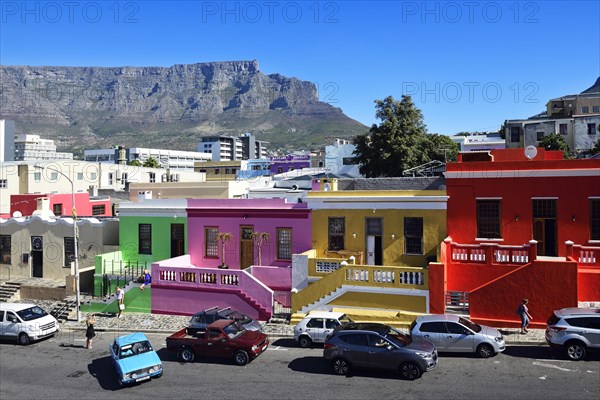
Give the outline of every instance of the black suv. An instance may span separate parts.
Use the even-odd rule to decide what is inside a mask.
[[[207,326],[216,321],[216,320],[227,319],[235,320],[236,322],[247,330],[256,331],[262,331],[262,326],[259,321],[257,321],[246,315],[234,310],[229,307],[220,309],[217,307],[214,307],[198,312],[191,317],[188,328],[188,334],[193,335],[206,330]]]
[[[329,337],[325,340],[323,357],[330,362],[334,373],[340,375],[348,375],[353,368],[384,369],[397,371],[405,379],[413,380],[420,377],[424,371],[428,371],[435,367],[438,358],[436,349],[430,342],[404,334],[387,325],[375,323],[350,323],[336,327]]]

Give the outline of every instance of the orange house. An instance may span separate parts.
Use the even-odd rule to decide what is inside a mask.
[[[576,306],[580,303],[600,303],[600,159],[564,160],[560,151],[529,148],[493,150],[485,152],[459,154],[459,161],[446,166],[447,207],[447,237],[442,244],[439,263],[430,263],[431,312],[445,312],[453,308],[468,310],[472,319],[497,326],[518,326],[519,320],[515,311],[522,298],[528,298],[533,327],[543,327],[547,318],[554,309]]]

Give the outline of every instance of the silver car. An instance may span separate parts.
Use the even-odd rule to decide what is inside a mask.
[[[477,324],[467,319],[457,315],[443,314],[419,316],[411,325],[410,330],[412,336],[421,338],[432,342],[439,352],[473,352],[484,358],[487,358],[505,350],[505,341],[502,335],[497,329],[483,325]]]
[[[594,308],[566,308],[554,311],[547,321],[547,326],[545,334],[546,340],[551,347],[563,347],[568,358],[575,361],[585,359],[588,350],[600,350],[600,309]]]

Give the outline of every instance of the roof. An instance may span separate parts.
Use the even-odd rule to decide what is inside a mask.
[[[430,315],[424,315],[417,317],[417,320],[424,322],[445,321],[453,321],[455,322],[459,320],[459,316],[458,315],[446,314],[434,314]]]
[[[15,312],[30,308],[36,306],[36,304],[22,303],[0,303],[0,310],[4,310],[4,311],[8,310],[15,311]]]
[[[600,308],[587,308],[573,307],[571,308],[564,308],[556,311],[557,314],[563,316],[577,315],[581,315],[598,314],[600,317]]]
[[[306,317],[327,318],[334,318],[338,319],[345,315],[345,314],[341,312],[319,311],[311,311]]]
[[[141,341],[148,340],[144,333],[138,332],[127,335],[118,337],[116,340],[117,344],[120,346],[136,343]]]

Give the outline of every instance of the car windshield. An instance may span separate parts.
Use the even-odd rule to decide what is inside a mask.
[[[459,323],[465,326],[475,332],[478,333],[482,330],[481,326],[467,319],[460,317],[459,319]]]
[[[20,311],[17,312],[17,313],[23,321],[28,321],[37,319],[45,316],[48,315],[44,310],[37,306],[36,306]]]
[[[355,322],[353,320],[346,315],[344,313],[339,319],[339,322],[342,324]]]
[[[120,349],[119,354],[119,358],[121,359],[144,353],[149,352],[153,350],[151,344],[147,341],[141,341],[131,344],[123,345]]]
[[[242,335],[245,331],[245,329],[237,324],[238,323],[231,323],[230,325],[226,326],[223,330],[228,336],[231,340]]]
[[[384,336],[387,338],[391,341],[401,346],[406,346],[410,344],[412,340],[411,336],[398,331],[392,327],[388,327],[390,328],[385,332]]]

